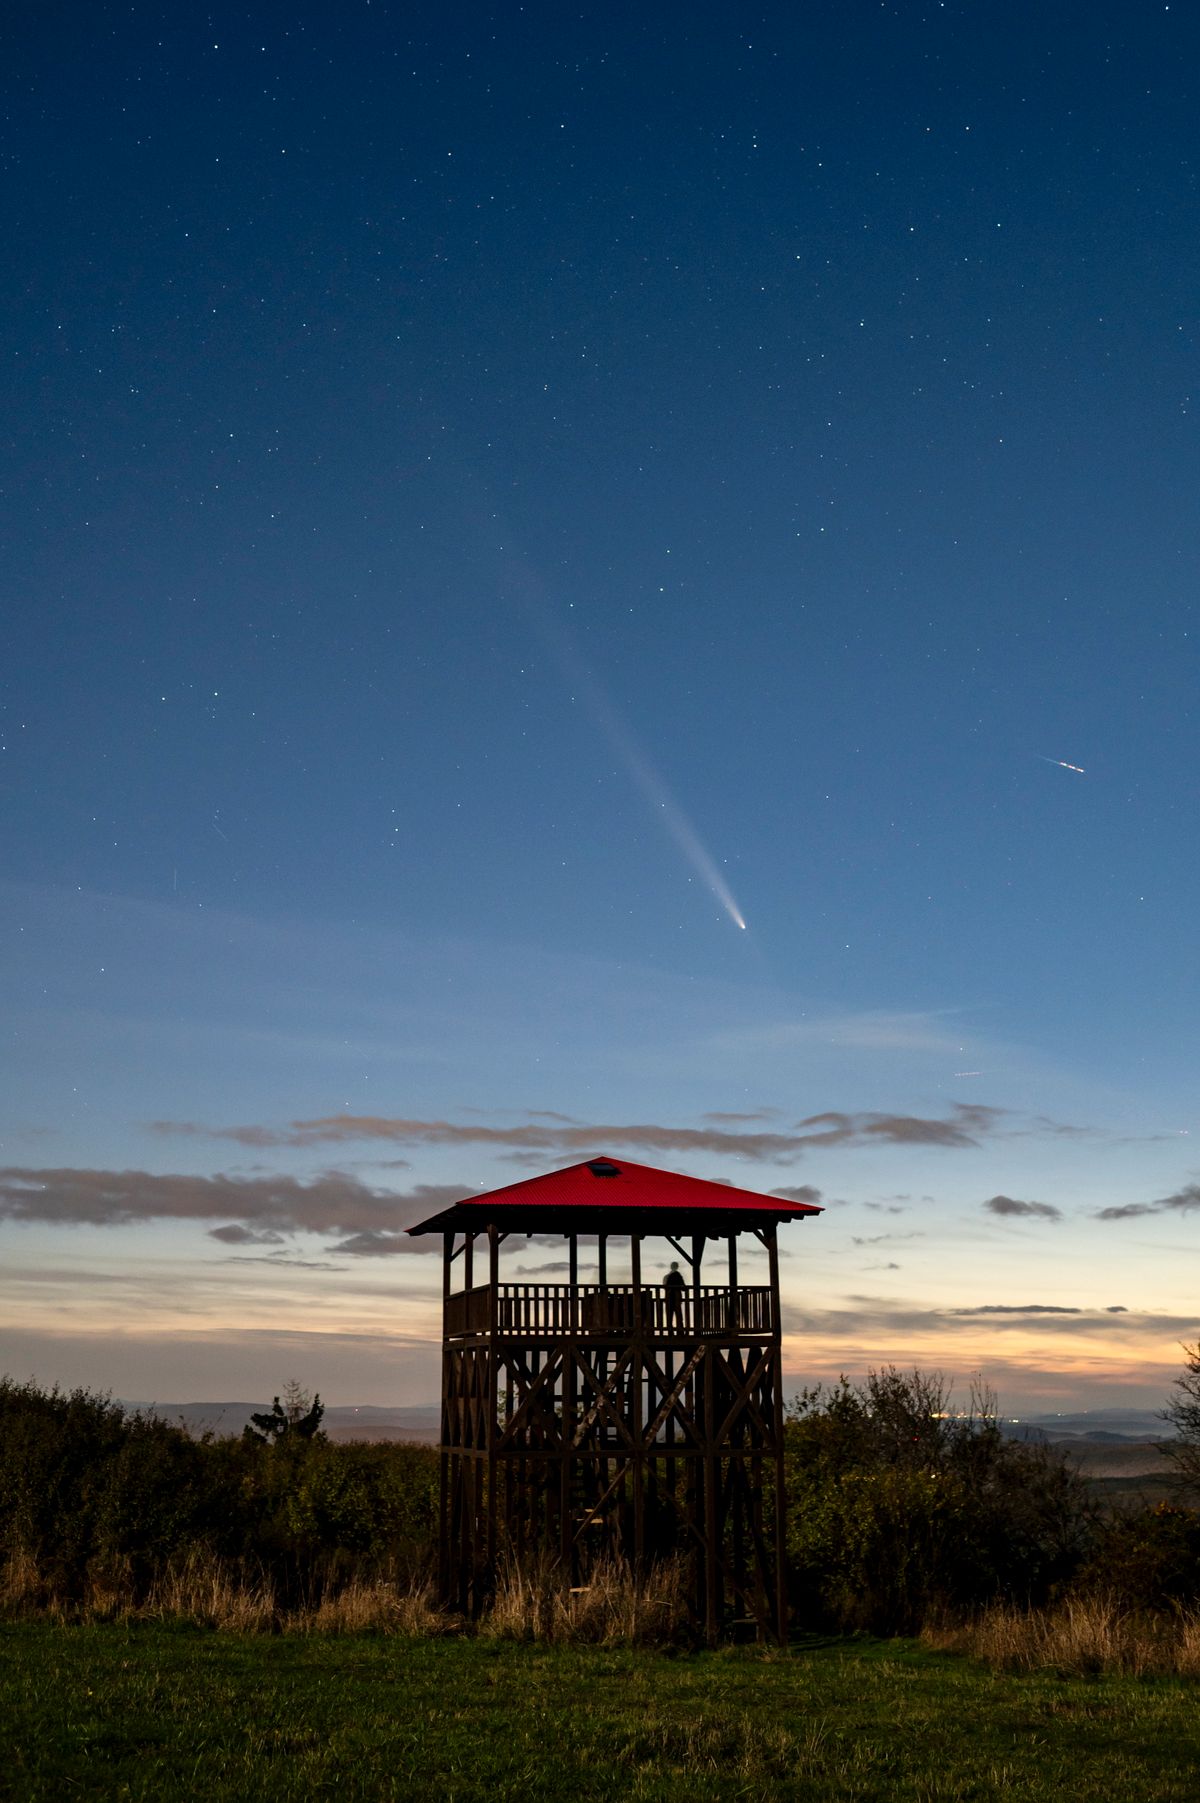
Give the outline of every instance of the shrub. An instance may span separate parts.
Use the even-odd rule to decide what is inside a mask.
[[[844,1379],[829,1391],[810,1391],[796,1400],[787,1426],[788,1542],[793,1600],[805,1625],[883,1633],[914,1633],[940,1612],[970,1610],[1000,1596],[1024,1603],[1043,1600],[1069,1577],[1091,1542],[1092,1516],[1084,1485],[1052,1450],[1005,1439],[989,1397],[974,1396],[967,1412],[953,1412],[941,1376],[888,1369],[855,1386]]]
[[[274,1597],[281,1607],[316,1606],[333,1585],[427,1571],[436,1515],[437,1455],[429,1448],[401,1445],[329,1445],[321,1435],[289,1434],[263,1439],[193,1440],[179,1425],[127,1411],[109,1399],[80,1389],[70,1394],[0,1378],[0,1591],[9,1606],[95,1607],[102,1594],[116,1607],[136,1607],[192,1574],[220,1569],[220,1581]]]
[[[1164,1503],[1152,1508],[1111,1516],[1097,1526],[1090,1553],[1077,1575],[1075,1587],[1081,1594],[1104,1597],[1125,1610],[1144,1612],[1200,1611],[1200,1512]]]

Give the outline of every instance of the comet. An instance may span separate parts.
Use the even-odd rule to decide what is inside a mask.
[[[562,619],[558,617],[539,577],[526,560],[511,553],[504,566],[512,597],[520,606],[525,618],[558,663],[574,694],[578,695],[624,768],[656,822],[735,927],[747,932],[748,923],[720,867],[664,778],[643,748],[633,730],[606,693]]]
[[[589,671],[581,669],[576,658],[575,681],[596,718],[652,812],[689,865],[715,898],[731,922],[744,932],[748,924],[717,864],[663,778],[638,743],[630,727],[618,713]]]
[[[1056,767],[1079,774],[1086,774],[1085,769],[1063,760],[1046,757],[1042,754],[1036,754],[1040,759]]]

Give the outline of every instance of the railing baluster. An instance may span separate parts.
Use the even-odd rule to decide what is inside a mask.
[[[665,1285],[600,1284],[539,1284],[523,1281],[497,1285],[497,1323],[506,1333],[533,1333],[551,1336],[595,1332],[620,1333],[633,1330],[638,1322],[651,1337],[729,1333],[770,1334],[775,1328],[772,1292],[765,1286],[740,1286],[732,1292],[727,1285],[703,1285],[698,1292],[687,1290],[674,1314]],[[489,1286],[481,1285],[447,1295],[444,1307],[447,1333],[453,1337],[487,1330]]]

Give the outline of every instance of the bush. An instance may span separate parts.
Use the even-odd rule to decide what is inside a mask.
[[[1144,1612],[1200,1611],[1200,1512],[1163,1503],[1153,1508],[1111,1516],[1098,1526],[1091,1551],[1078,1573],[1075,1588],[1083,1594],[1101,1596],[1125,1610]]]
[[[975,1397],[966,1413],[954,1413],[941,1376],[888,1370],[870,1374],[865,1383],[807,1392],[793,1405],[787,1429],[788,1543],[793,1601],[804,1626],[912,1634],[941,1613],[974,1609],[999,1597],[1029,1605],[1047,1598],[1069,1578],[1092,1541],[1093,1517],[1084,1485],[1052,1450],[1005,1439],[989,1397]]]
[[[402,1445],[331,1445],[318,1435],[235,1440],[192,1439],[179,1425],[130,1412],[105,1397],[82,1390],[66,1393],[0,1378],[0,1564],[21,1575],[21,1599],[71,1609],[100,1590],[136,1607],[173,1572],[216,1558],[237,1578],[262,1583],[286,1605],[318,1603],[332,1584],[411,1574],[428,1563],[436,1524],[437,1454],[430,1448]]]
[[[10,1554],[20,1552],[33,1561],[48,1592],[62,1601],[78,1600],[91,1580],[120,1572],[125,1583],[141,1594],[163,1560],[205,1535],[214,1517],[221,1517],[225,1500],[214,1489],[205,1448],[168,1423],[152,1417],[129,1415],[117,1404],[81,1389],[68,1394],[0,1380],[0,1547]]]

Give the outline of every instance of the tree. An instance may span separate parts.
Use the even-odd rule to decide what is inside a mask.
[[[806,1626],[888,1634],[917,1632],[938,1610],[971,1611],[999,1597],[1022,1605],[1042,1600],[1073,1571],[1089,1542],[1092,1519],[1083,1483],[1054,1450],[1005,1438],[991,1394],[978,1388],[965,1411],[956,1409],[941,1374],[884,1368],[857,1385],[844,1378],[828,1390],[807,1391],[795,1400],[786,1431],[788,1507],[787,1533],[793,1600]]]
[[[282,1404],[279,1395],[274,1397],[272,1411],[252,1414],[250,1423],[244,1431],[246,1438],[272,1444],[284,1442],[309,1441],[321,1438],[320,1425],[325,1410],[318,1394],[311,1396],[293,1378],[284,1385]]]
[[[1161,1417],[1175,1432],[1175,1440],[1164,1442],[1162,1450],[1175,1464],[1180,1476],[1187,1484],[1200,1486],[1200,1343],[1194,1346],[1183,1346],[1186,1362],[1184,1370],[1174,1381],[1175,1394]]]

